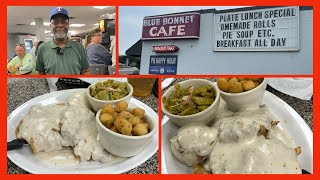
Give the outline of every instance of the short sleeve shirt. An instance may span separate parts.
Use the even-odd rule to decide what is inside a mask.
[[[89,59],[89,63],[92,64],[106,64],[104,65],[108,66],[112,64],[111,59],[111,55],[105,47],[99,44],[92,44],[87,47],[87,54]]]
[[[33,71],[34,73],[35,65],[35,61],[32,55],[28,53],[26,53],[24,57],[21,59],[17,56],[12,59],[7,65],[7,69],[10,66],[14,66],[21,63],[22,65],[23,66],[19,68],[19,70],[24,71]]]
[[[47,74],[80,74],[84,70],[89,68],[89,64],[87,55],[85,50],[82,44],[78,42],[69,40],[65,46],[65,47],[59,51],[63,53],[58,53],[59,48],[52,39],[51,41],[47,42],[41,44],[38,50],[38,53],[36,65],[36,70],[40,72]]]

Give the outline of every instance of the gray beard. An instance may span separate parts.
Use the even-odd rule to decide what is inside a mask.
[[[67,34],[54,34],[54,39],[63,40],[67,39],[68,35],[67,37]]]

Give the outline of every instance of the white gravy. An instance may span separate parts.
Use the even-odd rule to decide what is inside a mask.
[[[60,118],[60,114],[68,107],[65,105],[58,105],[38,106],[39,105],[31,107],[29,114],[24,117],[22,122],[19,128],[19,133],[17,134],[17,138],[24,139],[30,144],[34,153],[42,151],[48,152],[62,149],[62,141],[63,137],[61,135],[58,131],[60,130],[59,126]]]
[[[212,147],[213,147],[218,135],[218,131],[214,128],[209,127],[202,125],[187,125],[180,129],[176,136],[177,141],[183,150],[196,152],[196,154],[200,156],[204,156],[208,155],[211,151]]]
[[[35,154],[35,157],[40,161],[43,163],[54,166],[78,166],[81,161],[75,157],[74,152],[75,151],[71,148],[63,148],[62,150],[49,152],[39,152]],[[107,162],[103,162],[102,166],[103,165],[104,166],[112,164],[117,163],[126,159],[127,158],[118,157],[114,157]]]
[[[280,173],[289,174],[294,173],[301,174],[301,168],[300,168],[297,155],[294,149],[297,147],[288,133],[276,125],[272,127],[271,122],[276,120],[266,106],[261,106],[259,109],[233,113],[229,111],[224,112],[221,108],[217,119],[211,128],[205,126],[200,128],[199,125],[188,125],[180,128],[177,134],[171,140],[171,149],[173,153],[179,161],[189,166],[200,163],[207,157],[204,167],[208,172],[215,173],[231,174],[248,173],[252,173],[256,174],[261,173]],[[216,129],[217,141],[211,148],[207,145],[212,139],[204,129]],[[261,124],[269,131],[267,137],[257,134],[260,129]],[[200,151],[203,159],[201,159],[197,156]]]
[[[114,157],[110,153],[106,152],[97,140],[98,133],[95,124],[95,115],[88,109],[80,107],[71,106],[61,114],[61,123],[62,125],[61,130],[61,134],[64,138],[63,145],[66,146],[70,146],[74,147],[74,154],[80,157],[81,161],[86,161],[92,159],[96,161],[106,162],[110,161]]]
[[[76,159],[72,148],[67,148],[58,151],[46,152],[40,152],[36,154],[35,155],[38,160],[47,164],[54,165],[75,165],[79,164],[80,161]]]
[[[270,174],[275,173],[285,173],[283,174],[301,173],[296,153],[294,149],[290,148],[283,143],[279,141],[275,141],[268,139],[266,139],[262,136],[254,138],[245,140],[240,143],[222,143],[218,142],[215,146],[211,154],[207,165],[205,166],[207,170],[215,174],[229,174],[250,173],[261,174],[266,173]]]
[[[208,127],[204,125],[194,124],[183,126],[171,140],[171,149],[176,158],[188,166],[192,166],[192,165],[203,161],[207,155],[211,152],[211,150],[216,142],[218,134],[218,131],[214,128]]]
[[[260,125],[263,125],[266,129],[270,130],[271,128],[271,122],[275,119],[271,113],[265,108],[261,108],[257,110],[248,110],[243,112],[239,112],[235,113],[231,116],[226,117],[222,118],[214,124],[214,127],[218,129],[220,134],[218,139],[222,142],[239,142],[245,140],[245,139],[255,137],[260,128]]]
[[[104,149],[97,140],[97,136],[98,134],[95,123],[95,114],[93,113],[86,107],[87,103],[84,99],[86,98],[86,94],[81,91],[77,91],[68,98],[68,104],[58,104],[43,106],[34,106],[29,110],[29,114],[24,117],[19,129],[17,136],[18,138],[27,140],[31,146],[33,153],[37,153],[36,157],[41,161],[46,163],[55,165],[60,164],[66,165],[67,164],[75,164],[80,162],[78,161],[88,161],[90,160],[99,161],[103,163],[107,163],[119,161],[117,157],[104,150]],[[67,150],[65,147],[73,147]]]
[[[86,108],[91,109],[90,103],[89,103],[86,92],[84,91],[76,91],[74,92],[68,97],[67,102],[69,105],[78,106]]]

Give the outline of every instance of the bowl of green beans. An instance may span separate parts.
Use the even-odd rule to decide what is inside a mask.
[[[90,104],[95,112],[98,112],[104,105],[109,104],[115,105],[122,100],[127,102],[129,105],[129,102],[132,96],[133,92],[133,87],[129,84],[130,83],[117,81],[113,79],[105,79],[107,80],[97,82],[91,85],[87,88],[87,96]]]
[[[163,94],[162,99],[162,110],[164,114],[168,116],[171,121],[180,126],[192,123],[209,124],[217,116],[220,99],[220,93],[217,86],[213,82],[203,79],[190,79],[185,81],[177,83],[172,86]]]

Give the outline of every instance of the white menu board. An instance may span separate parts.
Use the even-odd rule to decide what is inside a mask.
[[[287,6],[285,7],[280,7],[256,10],[243,11],[228,13],[214,14],[214,37],[213,41],[214,47],[214,51],[299,51],[299,7],[295,6]]]

